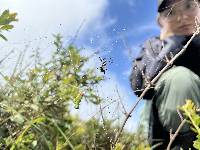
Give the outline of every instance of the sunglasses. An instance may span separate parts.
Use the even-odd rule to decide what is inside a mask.
[[[186,14],[192,14],[196,12],[197,8],[199,8],[199,1],[195,0],[182,0],[169,6],[165,8],[165,10],[158,14],[162,17],[170,21],[175,19],[180,13],[180,12]]]

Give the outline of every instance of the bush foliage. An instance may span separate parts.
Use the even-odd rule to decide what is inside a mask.
[[[4,82],[0,87],[0,149],[23,150],[92,150],[108,150],[113,148],[111,147],[115,137],[119,126],[113,125],[113,121],[105,119],[106,120],[102,123],[94,117],[87,121],[83,121],[77,116],[70,114],[70,104],[73,103],[74,108],[78,109],[82,100],[85,100],[96,105],[101,104],[102,98],[96,95],[94,88],[94,86],[103,80],[103,76],[96,76],[94,69],[83,69],[84,65],[91,58],[81,56],[79,49],[72,45],[67,46],[63,46],[62,37],[59,35],[55,35],[55,50],[51,58],[48,62],[42,63],[40,61],[36,61],[34,67],[25,70],[16,68],[20,65],[17,63],[11,75],[4,75],[1,71],[0,74],[3,78]],[[115,150],[129,149],[134,150],[139,150],[148,149],[146,141],[142,135],[142,128],[137,133],[133,134],[134,133],[123,132],[121,139],[116,145]],[[5,10],[0,17],[0,36],[5,40],[7,40],[2,31],[11,29],[14,27],[10,23],[17,20],[16,17],[16,13],[10,13],[9,10]],[[38,59],[39,55],[35,55],[36,59]]]
[[[16,19],[17,13],[10,13],[9,10],[5,10],[0,16],[0,37],[7,41],[7,39],[2,33],[3,31],[7,31],[11,30],[14,26],[10,24],[13,22],[18,21],[17,17]]]
[[[200,148],[200,116],[199,109],[197,112],[197,108],[192,101],[193,100],[187,100],[185,105],[184,105],[180,108],[184,113],[187,118],[188,121],[191,125],[192,130],[196,133],[197,133],[197,136],[195,141],[194,142],[193,146],[197,149],[199,150]]]

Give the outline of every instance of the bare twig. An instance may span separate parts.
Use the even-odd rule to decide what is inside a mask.
[[[15,50],[11,50],[5,57],[0,60],[0,64],[6,59],[7,59],[9,55],[10,57],[10,53],[11,55],[14,51]]]
[[[177,112],[181,120],[181,123],[175,133],[176,134],[172,134],[172,128],[170,131],[170,141],[168,145],[167,150],[170,150],[171,145],[175,139],[182,127],[185,123],[186,122],[186,118],[185,120],[179,110],[178,108],[177,111]]]
[[[119,93],[117,86],[116,87],[116,91],[119,98],[120,105],[122,106],[123,112],[121,113],[125,114],[126,117],[127,115],[128,114],[122,101],[122,99]]]
[[[178,108],[177,111],[177,112],[182,122],[184,118],[183,117],[180,111],[179,110]]]
[[[18,75],[22,75],[20,74],[24,73],[25,70],[30,66],[31,66],[32,63],[27,64],[26,67],[25,65],[23,69],[22,67],[18,74]]]
[[[173,136],[172,131],[172,127],[170,130],[170,140]]]
[[[152,150],[163,144],[163,142],[160,142],[156,144],[151,147],[151,150]]]
[[[106,105],[101,108],[103,110],[109,106],[113,103],[117,102],[115,101],[117,100],[114,100],[112,101],[108,104]],[[96,112],[95,113],[95,114],[90,117],[92,118],[98,114],[100,112],[98,111]]]
[[[94,141],[94,150],[96,150],[97,149],[96,144],[96,134],[95,132]]]
[[[81,29],[86,21],[86,19],[83,19],[83,20],[80,25],[76,31],[76,32],[73,38],[72,39],[71,43],[69,44],[72,45],[73,45],[77,39]]]
[[[100,114],[103,122],[104,130],[105,128],[105,120],[103,115],[103,111],[100,103]]]
[[[151,87],[151,85],[153,85],[159,78],[168,68],[168,67],[172,65],[175,60],[186,51],[186,49],[197,34],[199,34],[199,28],[197,28],[197,30],[192,36],[188,42],[186,44],[181,50],[181,51],[174,56],[166,65],[157,75],[157,76],[153,78],[153,80],[149,83],[140,96],[137,100],[136,102],[131,109],[125,119],[122,125],[122,126],[119,131],[117,135],[116,136],[115,140],[113,144],[115,147],[115,145],[118,141],[120,136],[127,121],[132,113],[135,109],[138,104],[144,96],[146,93]]]
[[[29,44],[25,45],[24,51],[23,51],[21,59],[19,63],[20,67],[19,70],[21,70],[22,66],[25,56],[26,53],[28,49],[29,45],[27,45]]]
[[[173,142],[181,129],[186,122],[186,119],[184,119],[179,126],[175,133],[170,139],[170,141],[167,147],[167,150],[170,150],[170,148]]]
[[[128,52],[128,55],[130,59],[132,58],[131,54],[132,56],[132,49],[128,47],[128,45],[126,41],[122,35],[118,33],[120,38],[121,38],[122,41],[125,48]]]
[[[20,53],[17,60],[14,68],[12,73],[11,77],[12,79],[15,74],[18,66],[20,62],[23,55],[23,52],[20,52]]]

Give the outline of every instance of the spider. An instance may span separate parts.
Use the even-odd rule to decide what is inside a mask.
[[[103,59],[100,56],[99,58],[102,64],[101,65],[100,68],[99,68],[101,72],[103,72],[105,74],[105,71],[108,69],[106,68],[107,62],[106,58],[103,58]],[[112,61],[111,60],[109,60],[109,63],[112,63]],[[111,58],[110,59],[111,59]]]

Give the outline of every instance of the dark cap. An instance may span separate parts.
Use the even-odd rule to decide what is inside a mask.
[[[168,4],[170,3],[170,0],[158,0],[158,12],[162,12],[165,8],[167,5]]]
[[[158,0],[158,12],[162,12],[163,11],[167,8],[169,8],[169,6],[173,4],[173,3],[177,1],[175,0]],[[200,0],[196,0],[199,2],[200,2]]]

